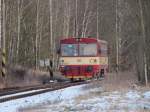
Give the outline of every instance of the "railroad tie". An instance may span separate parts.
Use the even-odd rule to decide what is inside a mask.
[[[5,49],[3,49],[2,54],[2,72],[1,70],[2,74],[3,79],[6,75],[6,53]]]

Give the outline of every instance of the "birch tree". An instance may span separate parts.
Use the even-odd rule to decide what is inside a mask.
[[[118,10],[119,12],[118,8],[118,4],[119,0],[116,0],[116,72],[118,72],[119,68],[119,42],[118,44],[119,40],[119,33],[118,28],[119,30],[119,26],[118,21],[119,23],[118,16]]]
[[[76,0],[75,3],[75,36],[77,39],[78,35],[78,0]]]
[[[1,39],[2,41],[2,35],[1,37],[2,31],[1,32],[2,28],[1,26],[2,18],[2,13],[1,9],[2,5],[1,4],[2,0],[0,0],[0,15],[1,13],[0,18],[0,54],[1,54],[2,44],[1,46],[2,42]],[[1,56],[2,55],[0,55],[0,56]],[[0,59],[1,59],[1,58],[0,57]],[[1,62],[1,61],[0,60],[0,62]]]
[[[37,7],[36,11],[37,9],[36,18],[36,32],[35,45],[35,69],[39,68],[38,67],[38,45],[39,31],[39,0],[37,0]]]
[[[99,38],[99,0],[97,0],[97,4],[96,9],[97,7],[96,12],[97,17],[96,20],[97,31],[96,35],[97,39]]]
[[[142,51],[140,52],[144,52],[142,54],[144,55],[140,58],[143,60],[143,66],[142,64],[143,67],[141,69],[143,68],[145,70],[141,70],[144,71],[144,77],[146,86],[148,84],[147,69],[147,61],[146,48],[146,44],[145,39],[146,41],[145,27],[144,19],[143,10],[142,4],[141,0],[138,0],[140,10],[141,22],[141,26],[142,28],[141,27],[142,31],[141,39],[140,39],[142,50],[141,48]],[[141,77],[143,81],[143,72],[141,72]]]
[[[20,39],[20,31],[21,19],[23,7],[22,4],[23,6],[23,1],[21,0],[17,0],[18,13],[17,20],[18,18],[17,25],[17,50],[16,48],[17,52],[16,50],[16,57],[18,63],[19,53]]]
[[[6,42],[6,40],[5,42],[6,38],[6,20],[5,22],[6,18],[5,5],[5,0],[3,0],[2,5],[2,38],[3,36],[2,40],[3,38],[2,42],[3,48],[5,51],[6,45],[5,46]]]
[[[80,37],[85,37],[88,24],[88,20],[87,22],[88,18],[88,14],[89,4],[89,0],[86,0],[85,3],[85,9],[82,22],[82,36]]]
[[[50,31],[50,58],[54,63],[54,60],[53,51],[54,53],[53,48],[53,14],[52,10],[53,12],[52,8],[53,4],[52,6],[52,0],[49,0],[49,17]]]

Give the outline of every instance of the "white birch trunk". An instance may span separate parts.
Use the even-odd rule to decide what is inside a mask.
[[[139,2],[140,13],[141,19],[142,33],[142,37],[144,38],[141,39],[142,41],[143,46],[142,44],[143,49],[142,49],[144,53],[143,55],[144,59],[143,62],[144,60],[144,66],[143,64],[144,68],[144,72],[145,80],[146,87],[148,84],[147,71],[147,63],[146,50],[146,41],[145,28],[144,18],[143,11],[142,4],[141,0],[137,1]]]
[[[90,10],[87,15],[87,17],[85,25],[84,33],[84,37],[89,36],[90,32],[91,32],[90,29],[92,27],[88,27],[91,22],[93,22],[92,19],[92,18],[96,16],[96,14],[93,14]]]
[[[17,63],[18,61],[19,56],[19,52],[20,38],[20,22],[21,18],[20,15],[21,17],[20,13],[21,15],[20,6],[20,0],[17,1],[18,5],[17,3],[18,7],[18,20],[17,25],[18,23],[17,28],[17,46],[16,57]]]
[[[99,10],[98,6],[99,8],[98,4],[99,6],[99,0],[97,0],[97,7],[96,11],[97,15],[96,13],[97,16],[96,21],[97,21],[96,25],[97,27],[97,31],[96,36],[98,40],[99,37],[99,15],[98,8]]]
[[[119,67],[119,46],[118,42],[119,38],[118,25],[118,0],[116,0],[116,71],[117,73],[119,69],[118,65]]]
[[[85,31],[86,27],[86,21],[88,18],[87,17],[87,13],[89,6],[89,0],[86,0],[85,6],[86,4],[85,9],[82,25],[82,36],[80,37],[85,37],[86,31],[85,33],[86,29]]]
[[[5,36],[6,32],[6,17],[5,12],[6,14],[5,9],[6,11],[5,4],[5,0],[4,0],[0,3],[2,3],[2,8],[0,7],[2,10],[2,39],[0,45],[2,43],[1,49],[2,47],[2,52],[6,52],[6,44],[5,46],[6,42],[6,34]],[[2,80],[5,86],[7,86],[7,84],[6,75]],[[2,74],[1,73],[1,75],[2,75]]]
[[[6,45],[5,46],[6,41],[5,43],[6,35],[6,24],[5,19],[6,21],[5,16],[6,16],[5,13],[5,0],[3,0],[3,5],[2,3],[3,7],[2,5],[2,12],[3,10],[2,15],[2,19],[3,17],[2,22],[2,31],[3,29],[2,36],[2,40],[3,38],[2,43],[3,46],[2,46],[5,51]]]
[[[53,22],[52,18],[53,20],[52,13],[52,0],[49,0],[49,8],[50,12],[49,10],[50,15],[49,13],[50,19],[50,60],[52,60],[52,62],[54,58],[53,53]]]
[[[37,0],[37,9],[36,22],[36,33],[35,46],[35,69],[39,68],[38,67],[38,45],[39,31],[39,0]]]
[[[1,46],[2,42],[2,35],[1,37],[2,32],[2,28],[1,24],[2,20],[2,13],[1,9],[2,5],[1,4],[2,0],[0,0],[0,52],[1,54],[2,44]],[[1,55],[0,54],[0,56],[1,56]]]
[[[75,30],[76,32],[75,33],[76,39],[78,36],[78,0],[76,0],[75,7],[76,5],[75,10],[76,10],[75,17],[76,18],[75,21],[75,27],[76,25]]]
[[[69,1],[67,2],[66,0],[67,12],[67,29],[66,34],[67,38],[69,35],[70,23],[69,25],[71,16],[70,13],[70,8]]]
[[[2,35],[1,37],[2,31],[2,24],[1,26],[2,20],[2,9],[1,11],[2,4],[1,6],[2,0],[0,0],[0,77],[3,75],[1,74],[2,72],[1,73],[2,67],[2,62],[1,64],[2,59],[1,61],[2,57],[1,58],[2,54],[1,56],[2,53]]]

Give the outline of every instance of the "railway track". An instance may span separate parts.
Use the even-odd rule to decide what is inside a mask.
[[[54,83],[50,83],[50,84],[41,85],[31,86],[19,87],[9,88],[1,89],[0,92],[0,97],[6,95],[15,94],[16,93],[28,91],[40,89],[43,89],[47,87],[49,88],[54,85]],[[60,84],[60,83],[59,82],[59,84]]]
[[[78,85],[91,83],[91,81],[84,81],[82,82],[66,82],[50,83],[45,85],[41,85],[30,87],[11,89],[5,90],[4,91],[0,90],[0,103],[17,99],[31,96],[44,93],[47,92],[48,92],[61,89],[69,87]]]

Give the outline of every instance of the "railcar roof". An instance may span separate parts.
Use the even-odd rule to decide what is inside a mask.
[[[91,38],[87,37],[83,37],[85,38],[80,38],[78,39],[83,39],[87,41],[95,41],[96,42],[97,41],[102,43],[106,43],[107,45],[107,41],[98,39],[97,38],[89,37]],[[76,41],[74,40],[78,38],[72,37],[67,37],[69,38],[65,38],[60,40],[61,42],[70,41]]]

